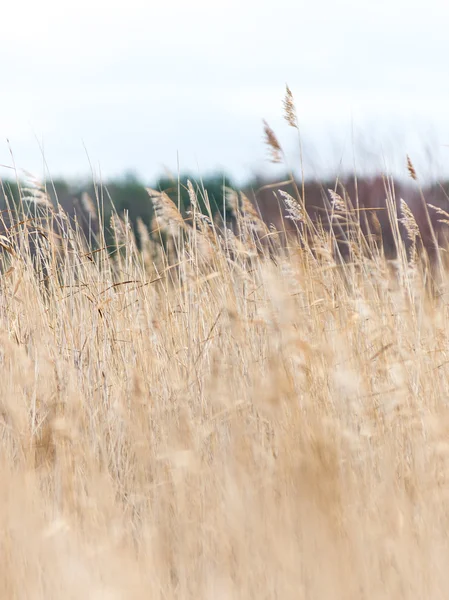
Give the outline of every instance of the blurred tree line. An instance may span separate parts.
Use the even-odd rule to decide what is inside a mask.
[[[114,246],[113,235],[110,229],[110,218],[115,210],[121,218],[125,212],[135,231],[138,217],[142,220],[151,232],[154,213],[153,204],[146,187],[166,193],[179,209],[184,218],[188,218],[188,212],[191,208],[187,185],[188,179],[193,183],[200,209],[204,214],[208,214],[206,203],[207,198],[213,218],[219,213],[222,217],[225,213],[227,222],[231,217],[229,210],[224,204],[225,187],[233,187],[232,179],[225,174],[219,173],[210,175],[199,181],[188,173],[183,174],[178,180],[167,176],[161,177],[151,185],[147,185],[131,172],[121,177],[110,180],[101,185],[96,185],[92,182],[70,183],[60,179],[47,182],[41,185],[41,193],[46,194],[55,208],[58,202],[71,218],[76,217],[87,237],[91,240],[90,231],[95,232],[97,221],[90,218],[82,201],[83,194],[87,192],[95,208],[99,205],[106,236],[107,246]],[[39,187],[35,182],[23,181],[11,181],[0,180],[0,210],[4,220],[0,225],[0,231],[7,227],[9,222],[9,213],[7,207],[13,207],[24,200],[23,204],[32,217],[36,208],[30,200],[34,190],[39,198]],[[161,237],[165,241],[165,234]],[[159,234],[156,238],[161,239]]]
[[[96,227],[89,228],[93,222],[83,202],[83,195],[86,191],[96,208],[98,202],[105,229],[107,246],[114,246],[114,237],[110,228],[110,218],[114,210],[121,216],[126,212],[129,220],[135,229],[139,217],[152,232],[154,217],[153,203],[145,187],[165,192],[179,209],[186,219],[191,208],[187,184],[189,179],[195,190],[200,210],[207,215],[209,211],[205,201],[207,197],[213,219],[219,214],[226,217],[226,224],[232,228],[233,218],[229,207],[224,204],[226,188],[237,189],[233,181],[227,174],[218,173],[207,176],[200,180],[186,173],[177,178],[164,176],[148,186],[132,173],[96,186],[91,182],[70,183],[63,180],[47,181],[44,187],[52,204],[56,206],[58,201],[69,216],[76,216],[89,240]],[[379,175],[372,177],[339,177],[337,193],[358,202],[362,211],[361,228],[368,236],[377,231],[385,252],[394,255],[396,247],[386,204],[385,178]],[[280,232],[296,231],[296,225],[288,216],[280,189],[296,198],[303,185],[293,185],[286,175],[280,182],[270,182],[261,177],[248,182],[242,189],[251,202],[255,203],[258,213],[267,224],[272,224]],[[449,197],[449,182],[435,183],[431,181],[419,189],[407,182],[395,182],[395,191],[397,215],[401,217],[399,198],[405,198],[419,227],[423,245],[428,246],[433,243],[429,221],[422,198],[431,206],[446,211]],[[32,199],[34,193],[39,204],[47,198],[37,182],[26,180],[19,182],[0,180],[0,234],[9,226],[8,204],[12,207],[28,197]],[[332,227],[327,215],[332,214],[330,190],[335,190],[335,181],[309,180],[304,183],[306,210],[312,221],[327,227]],[[448,237],[445,222],[437,210],[431,209],[430,216],[433,228],[446,244]],[[34,215],[33,201],[25,200],[23,204],[29,211],[30,217]],[[164,234],[155,236],[164,243]],[[375,215],[375,222],[367,220]],[[342,233],[338,226],[337,237]],[[346,244],[343,239],[343,253]]]
[[[230,217],[228,210],[224,205],[224,192],[226,187],[233,187],[233,180],[225,174],[221,173],[212,174],[199,181],[193,176],[187,173],[180,176],[179,180],[168,176],[161,177],[155,182],[148,186],[132,173],[128,173],[121,177],[110,180],[101,185],[95,185],[91,182],[86,182],[72,184],[63,180],[48,181],[43,185],[54,207],[58,201],[68,214],[86,220],[86,216],[81,200],[83,193],[87,192],[95,205],[99,202],[103,215],[104,225],[108,228],[110,217],[114,208],[120,216],[126,211],[130,221],[134,227],[139,216],[150,229],[154,213],[151,199],[146,191],[146,187],[167,193],[185,217],[190,208],[190,201],[186,182],[191,181],[197,194],[198,203],[202,212],[207,215],[206,196],[213,216],[217,213]],[[0,210],[5,210],[8,202],[13,205],[19,202],[21,197],[25,198],[30,196],[30,182],[7,181],[3,180],[1,184],[0,197]]]

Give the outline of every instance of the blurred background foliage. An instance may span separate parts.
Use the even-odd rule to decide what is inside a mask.
[[[188,173],[183,174],[177,179],[167,176],[161,176],[154,182],[147,184],[142,181],[132,173],[128,173],[123,176],[106,182],[102,185],[89,182],[72,183],[62,180],[47,181],[44,186],[54,206],[58,201],[69,214],[82,214],[80,207],[81,196],[86,191],[92,199],[95,205],[99,205],[106,224],[114,207],[119,215],[126,211],[132,224],[136,225],[137,218],[141,218],[149,228],[153,217],[153,206],[146,187],[167,193],[185,217],[190,208],[190,201],[187,186],[188,179],[193,183],[197,196],[200,209],[204,214],[208,214],[207,199],[213,216],[217,214],[230,216],[229,210],[224,204],[224,192],[226,187],[234,187],[232,179],[223,173],[212,174],[199,181],[195,177]],[[2,210],[6,209],[7,199],[12,206],[20,200],[19,189],[25,190],[29,187],[29,183],[25,181],[2,181],[2,191],[0,195],[0,206]]]

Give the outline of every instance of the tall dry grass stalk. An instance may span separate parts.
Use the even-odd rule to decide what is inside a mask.
[[[174,204],[158,192],[149,191],[156,203],[160,227],[177,240],[175,266],[140,221],[138,246],[127,218],[115,215],[112,223],[117,249],[91,248],[78,227],[57,213],[64,228],[57,242],[49,233],[46,205],[30,217],[10,210],[15,220],[0,238],[0,416],[2,493],[0,497],[0,595],[1,599],[240,598],[324,599],[445,598],[449,587],[448,561],[449,427],[449,332],[447,295],[429,293],[425,264],[416,260],[413,279],[398,276],[382,254],[354,248],[347,263],[336,259],[333,232],[317,227],[313,237],[293,237],[284,248],[254,246],[257,234],[272,236],[277,232],[263,228],[243,197],[233,199],[237,228],[227,236],[200,214],[194,185],[188,186],[196,224],[187,225]],[[301,205],[286,197],[293,219],[304,220]],[[417,237],[412,218],[402,206],[410,236]],[[355,247],[359,234],[348,229],[348,244]],[[27,241],[40,230],[38,249]],[[409,266],[404,249],[401,268]]]
[[[436,264],[437,270],[439,271],[438,275],[440,278],[444,277],[443,272],[443,265],[437,237],[430,216],[427,203],[414,166],[409,156],[407,154],[407,168],[411,179],[415,181],[418,187],[421,203],[427,226],[429,231],[433,246],[432,251],[432,256]]]

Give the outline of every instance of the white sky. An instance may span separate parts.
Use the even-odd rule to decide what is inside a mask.
[[[266,118],[278,134],[293,164],[299,160],[294,133],[282,120],[282,101],[286,82],[293,89],[302,129],[308,173],[337,169],[341,157],[346,165],[352,164],[353,147],[360,166],[382,167],[383,159],[391,169],[402,170],[406,151],[425,175],[437,172],[449,178],[449,2],[445,0],[373,0],[276,0],[199,0],[117,1],[4,0],[1,11],[0,60],[2,83],[0,102],[0,164],[12,165],[7,139],[9,139],[17,166],[42,175],[41,142],[51,175],[74,177],[89,174],[88,154],[96,170],[108,178],[132,169],[149,181],[167,167],[176,173],[178,152],[181,169],[203,174],[222,167],[242,181],[257,172],[270,172],[262,134],[262,119]]]

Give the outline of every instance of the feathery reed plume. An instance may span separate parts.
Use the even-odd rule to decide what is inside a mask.
[[[113,213],[110,218],[110,228],[114,233],[117,243],[121,246],[125,247],[127,243],[127,234],[126,232],[127,228],[126,223],[122,220],[118,214]]]
[[[22,187],[22,192],[23,194],[22,199],[26,201],[52,209],[54,208],[50,198],[46,190],[44,185],[36,181],[30,183],[29,187]]]
[[[148,229],[141,217],[137,217],[136,223],[136,227],[139,237],[140,244],[142,249],[146,248],[148,245],[150,241],[150,237]]]
[[[187,180],[187,187],[189,198],[190,203],[195,213],[200,211],[197,195],[193,186],[192,182],[189,180]]]
[[[299,129],[297,116],[293,96],[291,91],[288,85],[286,85],[286,94],[283,102],[284,110],[284,117],[287,122],[290,126],[294,128]]]
[[[182,216],[175,204],[167,194],[147,187],[146,190],[152,200],[153,206],[159,227],[172,235],[176,235],[182,229],[186,229],[186,225]]]
[[[402,216],[399,220],[404,226],[405,230],[406,230],[408,239],[415,243],[420,234],[419,228],[415,218],[410,208],[406,202],[401,198],[400,201],[400,208]]]
[[[331,203],[333,207],[336,211],[343,211],[347,210],[347,207],[345,202],[341,196],[338,193],[331,189],[327,189],[331,199]]]
[[[240,211],[239,206],[239,200],[238,193],[233,189],[229,187],[225,187],[224,191],[225,193],[225,201],[226,205],[231,211],[234,217],[237,217]]]
[[[278,163],[282,162],[282,149],[278,140],[274,132],[265,120],[263,120],[265,138],[265,142],[268,147],[270,151],[270,161],[273,163]]]
[[[407,156],[407,168],[410,176],[415,182],[418,179],[416,171],[410,158],[408,154]]]
[[[162,228],[159,222],[158,217],[154,214],[151,220],[150,227],[150,231],[152,235],[154,234],[158,234],[161,232]]]
[[[215,243],[213,232],[213,223],[210,217],[202,213],[199,205],[198,198],[193,185],[189,179],[187,182],[187,186],[190,204],[193,210],[186,211],[187,215],[192,217],[192,225],[197,227],[201,233],[207,237],[210,243]]]
[[[294,221],[303,223],[305,220],[305,215],[304,210],[300,203],[292,197],[289,193],[284,190],[278,190],[279,194],[283,199],[286,206],[287,214],[286,218]]]
[[[382,230],[380,222],[376,212],[372,212],[371,214],[370,212],[370,221],[372,229],[375,235],[380,237],[382,233]]]
[[[441,208],[429,203],[428,206],[434,210],[435,210],[437,214],[444,217],[443,219],[438,219],[438,222],[445,224],[449,224],[449,213]]]
[[[243,192],[240,192],[241,201],[242,207],[242,211],[244,218],[245,222],[249,225],[252,230],[259,233],[268,234],[268,227],[260,217],[252,202],[251,202]]]
[[[222,248],[227,252],[229,251],[237,256],[250,256],[254,255],[254,249],[252,244],[250,249],[250,247],[239,239],[231,229],[226,228],[226,241],[221,237]]]
[[[83,192],[81,196],[81,203],[84,209],[89,216],[92,222],[98,223],[98,218],[96,208],[94,202],[90,196],[87,192]]]
[[[400,202],[400,209],[402,216],[399,220],[403,225],[406,231],[407,237],[411,242],[411,247],[409,253],[409,265],[412,269],[416,269],[418,256],[417,251],[417,241],[420,236],[420,230],[415,218],[410,208],[405,201],[401,197]]]

